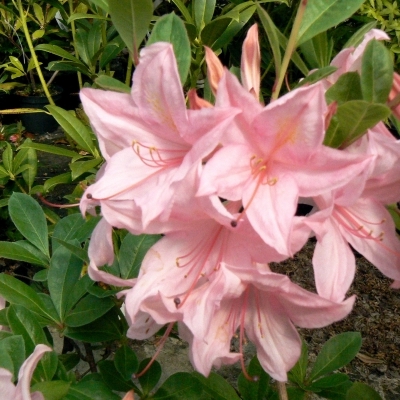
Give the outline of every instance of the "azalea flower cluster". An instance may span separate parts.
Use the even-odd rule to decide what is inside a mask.
[[[365,256],[388,277],[400,282],[400,244],[391,218],[384,206],[400,199],[400,145],[381,122],[346,149],[334,149],[322,144],[333,111],[325,99],[325,92],[345,71],[359,71],[361,57],[367,42],[373,38],[384,39],[385,33],[372,30],[359,46],[342,51],[331,63],[339,69],[323,81],[293,90],[266,106],[260,103],[260,55],[257,26],[252,26],[244,43],[241,70],[241,82],[223,66],[211,50],[206,50],[209,80],[215,95],[215,104],[210,104],[190,90],[187,107],[172,46],[167,43],[156,43],[142,50],[139,64],[134,73],[132,91],[128,94],[92,89],[82,89],[81,100],[99,141],[99,145],[106,162],[99,172],[96,183],[88,187],[81,201],[81,211],[94,213],[97,206],[101,207],[102,218],[93,232],[89,248],[89,273],[92,279],[124,287],[126,317],[129,324],[128,337],[135,339],[146,339],[168,324],[167,332],[178,322],[180,336],[189,342],[191,362],[200,373],[208,375],[212,367],[239,361],[244,365],[242,346],[247,336],[256,346],[258,358],[263,368],[277,381],[287,381],[287,374],[300,356],[301,340],[295,327],[318,328],[342,319],[351,311],[355,298],[345,296],[355,275],[355,260],[350,245]],[[151,247],[144,259],[137,279],[124,280],[100,268],[113,263],[112,227],[127,229],[131,234],[162,233],[164,237]],[[313,261],[317,294],[306,291],[277,270],[272,271],[269,264],[285,260],[301,249],[312,234],[317,240]],[[315,205],[310,216],[296,216],[297,205],[302,202]],[[231,338],[239,337],[239,352],[231,351]]]

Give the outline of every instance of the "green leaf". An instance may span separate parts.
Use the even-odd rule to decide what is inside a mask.
[[[339,106],[336,114],[332,119],[331,123],[325,135],[324,144],[331,147],[338,148],[345,148],[360,137],[369,129],[373,127],[379,122],[389,117],[391,111],[388,107],[381,104],[373,104],[359,100],[351,100]]]
[[[145,255],[151,246],[152,246],[160,239],[161,235],[147,235],[145,234],[137,236],[128,233],[122,241],[119,254],[119,265],[121,277],[124,279],[128,279],[137,277],[141,264]]]
[[[45,216],[42,209],[36,201],[26,194],[14,192],[9,200],[9,210],[10,216],[13,222],[22,235],[46,255],[49,256],[48,234],[48,230]]]
[[[296,88],[304,85],[307,84],[311,85],[312,84],[318,82],[318,81],[327,77],[337,70],[337,68],[332,66],[328,66],[319,69],[313,72],[299,82],[296,86]]]
[[[356,47],[361,43],[364,38],[365,34],[369,32],[372,29],[376,27],[377,23],[377,21],[373,21],[364,25],[353,34],[343,47],[343,48]]]
[[[73,14],[68,18],[67,23],[69,24],[73,21],[81,19],[86,19],[86,20],[90,19],[97,20],[106,20],[110,21],[110,19],[104,16],[96,14],[80,13],[76,13],[74,14]]]
[[[365,0],[354,0],[350,1],[346,0],[314,0],[312,1],[308,1],[304,15],[301,24],[297,40],[297,44],[299,45],[314,37],[319,33],[323,32],[337,25],[347,19],[358,10]]]
[[[354,100],[362,100],[363,98],[361,87],[360,77],[357,72],[348,72],[341,75],[334,85],[331,86],[326,92],[325,96],[328,104],[335,101],[340,105],[349,101]]]
[[[381,396],[372,388],[365,384],[356,381],[348,391],[346,395],[346,400],[382,400]]]
[[[35,47],[35,50],[39,50],[47,52],[61,57],[74,62],[79,63],[80,61],[75,57],[71,54],[62,48],[58,46],[49,44],[40,44]]]
[[[118,54],[125,48],[125,44],[119,34],[116,38],[106,44],[102,51],[100,59],[100,68],[102,69],[114,59],[115,59]]]
[[[30,241],[24,240],[20,240],[15,242],[18,246],[21,246],[26,250],[33,256],[41,260],[41,265],[47,268],[49,265],[50,261],[50,257],[49,257],[44,254],[29,242]]]
[[[44,262],[42,257],[39,257],[28,250],[25,249],[22,245],[12,242],[0,242],[0,257],[1,257],[18,261],[26,262],[31,264],[44,266],[48,266],[48,262]]]
[[[72,173],[72,179],[74,180],[76,179],[85,173],[90,171],[94,168],[98,166],[103,160],[100,156],[99,158],[95,158],[90,160],[84,161],[79,161],[73,162],[70,166],[71,171]]]
[[[117,370],[112,360],[105,360],[101,361],[97,364],[104,381],[110,389],[121,392],[127,392],[133,388],[134,385],[129,377],[126,381]]]
[[[36,3],[34,3],[33,6],[34,14],[37,19],[38,20],[40,25],[43,26],[45,25],[45,20],[44,18],[43,11],[40,5]]]
[[[79,301],[73,310],[69,312],[65,319],[65,323],[70,327],[80,327],[88,324],[98,319],[108,312],[114,305],[113,300],[109,297],[103,298],[99,298],[90,294],[89,294]]]
[[[294,382],[300,385],[303,385],[306,377],[306,372],[308,364],[308,350],[307,345],[303,339],[302,345],[302,349],[301,354],[299,359],[295,365],[290,371],[288,375],[290,381]]]
[[[88,152],[97,158],[101,158],[100,157],[99,153],[94,143],[94,136],[88,127],[82,123],[79,119],[66,110],[60,107],[49,105],[47,108],[55,119],[72,139],[77,143],[79,147]]]
[[[59,360],[62,364],[67,372],[68,371],[69,371],[76,367],[78,363],[79,363],[81,359],[77,353],[69,353],[67,354],[61,354],[58,356]]]
[[[88,44],[88,33],[85,29],[81,28],[80,29],[76,29],[75,40],[77,48],[77,50],[81,60],[84,62],[89,69],[90,70],[92,66],[91,65],[91,58],[89,53]]]
[[[160,380],[162,371],[160,364],[156,361],[154,361],[144,375],[143,375],[138,378],[144,395],[148,394],[157,384]],[[138,371],[141,371],[147,366],[151,359],[148,358],[141,361]]]
[[[45,400],[60,400],[64,399],[64,396],[68,393],[71,383],[72,382],[68,382],[60,380],[54,380],[56,381],[39,382],[31,387],[31,393],[38,391],[43,394]]]
[[[105,23],[105,21],[99,20],[94,20],[88,33],[87,42],[88,54],[91,61],[91,64],[94,65],[93,59],[95,55],[99,50],[101,46],[102,42],[102,27]]]
[[[174,374],[167,379],[157,391],[154,395],[152,399],[159,400],[185,400],[189,399],[194,400],[202,398],[201,393],[202,386],[198,380],[189,373],[185,372],[181,372]],[[229,399],[239,399],[237,396]]]
[[[122,345],[116,352],[114,358],[114,363],[117,370],[125,380],[130,380],[133,374],[137,372],[139,364],[136,354],[131,348],[126,345]]]
[[[231,18],[225,18],[221,17],[214,20],[205,26],[201,33],[201,39],[203,44],[214,49],[214,44],[221,35],[225,32],[231,21]]]
[[[188,9],[182,0],[172,0],[172,1],[177,7],[188,24],[194,25],[194,22],[190,13]]]
[[[73,289],[67,299],[67,304],[66,309],[69,310],[85,295],[87,294],[88,290],[94,283],[90,278],[88,275],[84,275],[75,285]]]
[[[57,316],[53,315],[53,313],[49,311],[37,293],[29,286],[9,275],[4,274],[0,274],[0,295],[11,304],[20,305],[48,319],[57,323],[59,322]]]
[[[270,377],[264,370],[261,366],[256,356],[251,360],[248,369],[249,376],[258,377],[257,381],[253,382],[244,377],[243,373],[240,374],[238,380],[238,387],[243,399],[246,400],[263,400],[264,398],[268,398],[272,394],[272,390],[270,386]]]
[[[60,184],[67,184],[72,182],[71,172],[67,172],[62,174],[61,174],[48,179],[44,182],[43,188],[46,193],[53,189],[56,186]]]
[[[51,145],[42,144],[33,142],[31,143],[27,143],[26,141],[19,147],[20,149],[25,148],[31,148],[48,153],[73,158],[78,156],[80,155],[76,152],[59,147]]]
[[[153,5],[152,0],[143,0],[139,1],[133,0],[108,0],[109,12],[113,23],[122,38],[133,56],[135,61],[138,60],[138,49],[145,36],[148,32],[153,12]]]
[[[119,340],[125,334],[125,330],[123,324],[118,315],[117,311],[114,307],[102,317],[89,324],[79,327],[69,327],[64,331],[65,335],[73,339],[84,341],[91,343],[101,342],[115,340]]]
[[[68,61],[51,61],[48,65],[47,69],[50,71],[67,71],[80,72],[85,75],[92,79],[94,75],[86,65],[80,61],[76,62]]]
[[[349,363],[357,354],[361,347],[362,341],[360,333],[356,332],[347,332],[334,336],[325,343],[317,357],[310,374],[308,380],[312,381],[321,376],[328,374]]]
[[[91,2],[92,3],[99,7],[108,13],[109,9],[108,2],[108,0],[90,0]]]
[[[118,80],[107,75],[101,75],[95,79],[95,83],[101,88],[105,90],[109,90],[117,92],[130,94],[131,90],[129,86],[119,81]]]
[[[43,269],[43,270],[36,272],[33,277],[33,281],[38,282],[43,282],[47,281],[48,269]]]
[[[178,66],[179,73],[182,84],[184,84],[188,75],[191,61],[191,49],[189,40],[185,26],[181,19],[173,13],[165,15],[158,20],[154,26],[149,40],[147,45],[162,41],[172,43]]]
[[[120,396],[117,395],[112,392],[103,381],[100,374],[90,374],[82,380],[76,384],[72,384],[67,394],[63,400],[121,400]]]
[[[280,71],[281,67],[282,58],[280,48],[279,38],[278,34],[278,30],[272,21],[268,13],[256,2],[257,10],[258,14],[262,23],[264,29],[267,35],[270,44],[274,59],[275,71]]]
[[[195,372],[191,376],[201,383],[203,391],[207,393],[212,399],[217,400],[238,400],[240,399],[235,391],[231,385],[221,376],[217,374],[212,372],[207,378],[199,373]]]
[[[389,51],[382,42],[374,39],[369,42],[366,47],[363,54],[361,66],[361,86],[364,100],[374,103],[386,103],[393,83],[393,63]]]
[[[89,263],[89,260],[88,255],[86,250],[82,249],[78,243],[76,241],[75,243],[67,242],[57,238],[53,239],[67,249],[78,258],[86,263]]]
[[[21,366],[25,359],[25,344],[22,335],[14,335],[0,339],[0,368],[4,368],[8,370],[13,373],[13,382],[17,379],[19,370]]]
[[[326,31],[320,33],[309,40],[305,42],[301,45],[301,51],[303,55],[311,67],[312,68],[320,68],[328,66],[330,64],[333,47],[333,40],[328,38]]]
[[[337,374],[333,374],[322,378],[315,381],[311,385],[306,388],[309,391],[315,392],[321,397],[334,400],[340,400],[344,399],[348,390],[352,385],[352,383],[347,375],[339,373]]]
[[[13,151],[11,145],[7,142],[5,142],[6,146],[6,149],[3,151],[2,158],[3,163],[4,167],[7,171],[8,172],[12,172],[13,160]]]
[[[50,264],[50,267],[48,273],[48,286],[51,298],[58,313],[63,322],[65,314],[68,311],[67,306],[69,296],[73,288],[79,279],[83,266],[83,262],[64,247],[59,247],[53,254]]]
[[[20,151],[26,151],[26,154],[25,159],[23,165],[27,165],[30,167],[22,173],[22,176],[30,191],[34,183],[37,173],[37,163],[38,163],[36,150],[31,148],[32,149],[24,149]],[[29,141],[32,140],[28,138],[24,141]]]
[[[8,309],[7,316],[9,323],[9,325],[14,334],[23,336],[26,352],[26,356],[30,355],[38,344],[44,344],[49,345],[46,336],[35,315],[27,308],[17,305],[11,305]],[[35,374],[36,379],[51,380],[56,370],[58,361],[55,353],[48,353],[43,356],[36,369]]]
[[[192,7],[193,13],[193,18],[199,33],[200,33],[204,26],[211,22],[214,13],[216,2],[216,0],[194,0]]]

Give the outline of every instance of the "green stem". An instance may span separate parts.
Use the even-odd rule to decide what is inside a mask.
[[[130,54],[129,53],[127,69],[126,75],[125,82],[126,85],[131,86],[131,80],[133,64],[133,60]]]
[[[72,34],[73,44],[75,55],[75,56],[79,61],[79,53],[77,48],[76,39],[76,33],[75,22],[71,20],[71,30]],[[77,71],[77,75],[79,86],[79,88],[82,89],[83,85],[81,72]],[[73,9],[73,0],[68,0],[69,10],[70,16],[72,16],[74,12]]]
[[[274,100],[278,98],[284,79],[290,60],[295,49],[297,45],[297,38],[308,0],[301,0],[298,8],[296,17],[294,21],[291,33],[289,38],[284,56],[277,80],[272,92],[271,100]]]
[[[33,45],[29,31],[27,25],[26,17],[23,9],[21,0],[18,0],[18,10],[21,23],[25,37],[27,41],[28,46],[31,53],[31,56],[34,61],[35,67],[37,72],[45,94],[48,100],[51,105],[55,105],[55,104],[51,96],[40,67]]]

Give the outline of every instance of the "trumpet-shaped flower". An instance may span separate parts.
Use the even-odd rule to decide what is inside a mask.
[[[81,96],[83,106],[99,139],[100,147],[107,162],[101,177],[86,192],[81,203],[83,213],[89,205],[108,204],[117,211],[119,204],[130,205],[132,218],[140,218],[144,229],[155,219],[167,220],[174,204],[177,185],[186,185],[189,191],[194,182],[188,180],[189,171],[202,163],[203,158],[207,156],[215,149],[224,130],[237,112],[231,108],[222,109],[217,107],[187,110],[182,90],[172,45],[165,43],[156,43],[142,50],[140,62],[134,74],[132,91],[131,95],[93,89],[82,89]],[[110,215],[106,207],[102,207],[102,216],[110,222],[113,217],[113,210]]]
[[[321,327],[342,319],[348,315],[351,310],[355,300],[354,296],[341,303],[336,303],[309,292],[292,283],[288,277],[271,272],[268,266],[257,264],[251,269],[226,265],[227,269],[242,281],[241,294],[236,297],[232,296],[223,298],[213,315],[213,322],[204,336],[200,337],[184,327],[180,332],[182,337],[190,343],[190,356],[193,364],[198,371],[207,376],[210,372],[212,366],[218,367],[224,363],[232,363],[239,359],[243,360],[243,351],[242,346],[245,333],[256,346],[258,359],[265,371],[278,381],[287,381],[287,371],[291,369],[298,359],[301,352],[301,340],[294,325],[302,327],[313,328]],[[239,328],[240,354],[230,352],[230,341]]]
[[[40,392],[30,393],[30,384],[34,370],[45,352],[52,351],[51,347],[41,344],[36,346],[34,351],[21,366],[18,376],[18,382],[16,386],[12,383],[12,373],[4,368],[0,368],[0,392],[2,400],[44,400],[43,396]]]

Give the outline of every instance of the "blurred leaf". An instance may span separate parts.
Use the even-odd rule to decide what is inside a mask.
[[[160,364],[156,361],[154,361],[144,375],[143,375],[138,378],[144,395],[146,395],[156,386],[159,381],[161,377],[162,370]],[[139,373],[147,366],[151,359],[148,358],[141,361],[138,369]]]
[[[25,344],[22,335],[14,335],[0,339],[0,368],[4,368],[8,370],[13,373],[13,382],[17,379],[19,370],[21,366],[25,359]]]
[[[31,148],[48,153],[49,153],[62,156],[74,158],[74,157],[78,156],[78,153],[70,150],[65,149],[60,147],[32,142],[33,143],[27,143],[26,141],[19,147],[20,149],[25,148]]]
[[[216,2],[216,0],[194,0],[192,6],[194,20],[199,33],[203,28],[204,26],[211,22],[214,13]]]
[[[382,400],[381,396],[372,388],[365,384],[356,381],[348,391],[345,398],[347,400]]]
[[[203,44],[209,47],[213,48],[214,43],[217,41],[226,30],[229,25],[231,21],[231,18],[227,18],[219,17],[221,18],[215,19],[205,26],[201,33],[201,39]]]
[[[326,342],[319,353],[311,371],[308,381],[312,381],[321,376],[328,374],[349,363],[357,354],[361,347],[362,340],[359,332],[347,332],[345,333],[339,334],[333,337]]]
[[[152,30],[152,32],[147,44],[148,46],[159,41],[172,43],[177,62],[179,74],[182,84],[184,84],[188,75],[191,61],[191,49],[189,40],[185,26],[181,19],[173,13],[162,16],[160,19],[158,19]]]
[[[90,374],[78,383],[72,384],[67,394],[63,400],[121,400],[120,396],[113,393],[103,381],[100,374]]]
[[[62,48],[58,46],[49,44],[40,44],[35,47],[35,50],[39,50],[47,52],[77,63],[79,63],[79,60],[70,53]]]
[[[221,376],[217,374],[212,372],[207,378],[199,373],[195,372],[191,376],[201,383],[202,388],[212,399],[217,400],[240,400],[236,392],[230,384]],[[201,392],[199,389],[199,393]]]
[[[333,85],[326,91],[325,96],[328,104],[335,101],[340,105],[349,101],[354,100],[363,100],[361,88],[360,77],[357,72],[348,72],[341,75],[340,76],[334,85]]]
[[[101,88],[105,90],[108,90],[117,92],[130,94],[131,90],[129,86],[119,81],[118,80],[107,75],[101,75],[95,79],[95,83]]]
[[[298,34],[297,43],[299,45],[314,37],[319,33],[323,32],[339,24],[348,18],[358,10],[365,0],[352,0],[351,2],[347,0],[314,0],[312,1],[308,1]]]
[[[355,32],[345,44],[342,48],[356,47],[361,43],[364,38],[365,34],[369,32],[370,30],[375,28],[377,24],[377,21],[374,21],[367,23]]]
[[[126,345],[122,345],[116,352],[114,358],[115,367],[124,379],[129,380],[131,379],[133,374],[137,372],[139,364],[136,354],[131,348]]]
[[[43,394],[45,400],[61,400],[65,398],[64,396],[68,393],[71,383],[72,382],[68,382],[60,380],[54,380],[56,381],[39,382],[35,384],[31,387],[31,393],[38,391]]]
[[[306,84],[310,85],[319,81],[327,77],[337,70],[337,68],[332,66],[328,66],[319,69],[313,72],[308,75],[297,84],[295,88],[300,87]]]
[[[112,360],[105,360],[101,361],[97,364],[104,381],[110,389],[121,392],[127,392],[132,389],[134,385],[130,378],[125,380],[117,370]]]
[[[183,400],[192,399],[190,400],[202,399],[201,392],[202,387],[199,381],[189,373],[185,372],[181,372],[174,374],[167,379],[157,391],[154,395],[152,399],[159,400]],[[235,398],[240,399],[237,397],[231,397],[230,400]]]
[[[300,385],[303,385],[306,377],[306,372],[308,364],[308,350],[307,345],[303,339],[302,343],[302,347],[301,354],[299,359],[295,365],[290,371],[288,375],[290,381],[294,382]]]
[[[363,54],[361,66],[361,86],[364,100],[374,103],[386,103],[393,83],[393,63],[389,51],[382,42],[374,39],[369,42],[366,47]]]

